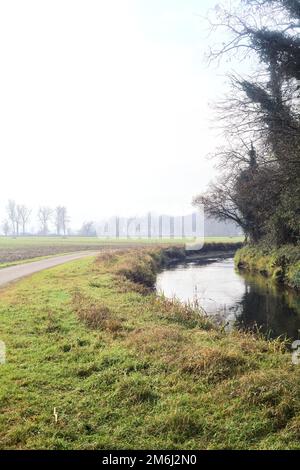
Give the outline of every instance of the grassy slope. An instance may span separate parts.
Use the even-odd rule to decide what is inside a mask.
[[[79,260],[35,275],[0,292],[0,313],[1,323],[0,338],[7,344],[7,363],[0,366],[0,448],[100,449],[146,448],[299,448],[300,426],[300,368],[292,365],[290,354],[284,353],[279,342],[269,342],[239,333],[226,334],[216,329],[189,310],[156,297],[125,278],[138,271],[143,279],[151,280],[154,262],[147,256],[127,253],[122,255],[104,256],[97,263],[92,259]],[[54,422],[53,407],[58,411],[58,423]]]
[[[261,246],[246,246],[237,251],[235,258],[235,262],[237,266],[255,272],[259,272],[270,277],[274,280],[283,283],[292,288],[299,289],[300,291],[300,246],[286,245],[279,248],[272,249]]]

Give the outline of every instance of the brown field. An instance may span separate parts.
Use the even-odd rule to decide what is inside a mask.
[[[4,267],[7,265],[16,264],[25,261],[61,254],[79,251],[85,251],[90,250],[95,251],[110,248],[142,247],[152,245],[183,245],[182,239],[164,239],[163,241],[156,239],[134,239],[105,240],[94,237],[20,237],[18,238],[0,237],[0,267]],[[240,242],[243,238],[218,237],[214,238],[207,238],[205,242],[219,243],[226,244],[231,243]]]

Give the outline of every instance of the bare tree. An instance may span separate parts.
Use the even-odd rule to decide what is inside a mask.
[[[209,52],[209,57],[218,61],[229,54],[229,58],[254,60],[255,71],[249,76],[243,77],[236,73],[230,76],[231,92],[218,104],[219,124],[227,141],[216,153],[222,172],[217,183],[211,185],[206,193],[201,194],[195,198],[194,204],[204,204],[208,214],[222,220],[230,219],[238,223],[253,242],[263,240],[273,244],[297,243],[299,239],[300,215],[299,211],[300,203],[300,116],[299,111],[300,101],[299,91],[300,69],[300,0],[242,0],[238,2],[231,2],[225,8],[220,5],[213,11],[214,19],[210,22],[212,30],[220,29],[225,31],[224,42]]]
[[[60,235],[61,231],[61,206],[57,206],[55,209],[55,213],[54,215],[56,231],[57,235]]]
[[[96,234],[95,225],[93,221],[87,221],[83,223],[81,228],[80,231],[80,235],[85,236],[95,236]]]
[[[8,220],[4,220],[2,223],[2,228],[3,234],[7,237],[9,234],[10,228]]]
[[[10,199],[8,202],[6,209],[9,223],[10,223],[13,237],[14,235],[15,237],[18,232],[17,217],[17,213],[16,204],[14,200]]]
[[[16,205],[16,234],[18,237],[20,232],[21,218],[20,209],[20,205]]]
[[[41,206],[38,211],[38,218],[40,223],[41,229],[42,234],[46,236],[49,231],[49,223],[53,212],[51,208],[46,206]]]
[[[206,193],[203,193],[194,198],[193,203],[195,206],[203,204],[208,215],[220,221],[225,221],[229,219],[244,229],[246,224],[238,209],[234,194],[234,188],[236,183],[234,179],[223,174],[224,180],[218,183],[211,184]]]
[[[31,213],[31,210],[27,207],[24,205],[18,205],[17,208],[17,217],[20,222],[22,226],[22,234],[25,235],[26,228],[26,224],[28,223]]]
[[[66,236],[67,230],[67,226],[69,222],[69,218],[67,213],[67,209],[66,207],[62,207],[61,210],[61,220],[62,228],[64,236]]]
[[[55,223],[57,235],[63,234],[63,236],[66,236],[67,232],[67,227],[69,220],[69,218],[67,212],[67,208],[64,206],[57,206],[55,209]]]

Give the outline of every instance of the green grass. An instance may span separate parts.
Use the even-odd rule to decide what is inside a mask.
[[[115,238],[107,239],[103,239],[95,237],[78,237],[74,236],[66,237],[23,237],[21,236],[17,238],[6,237],[0,236],[0,249],[10,248],[17,246],[30,246],[41,245],[48,246],[81,245],[100,245],[100,246],[109,244],[129,244],[133,243],[148,244],[148,243],[153,244],[163,243],[167,244],[174,243],[176,244],[183,243],[182,239],[166,239],[146,239],[148,238],[136,239],[133,238],[129,239],[125,238],[113,239]],[[204,241],[211,242],[219,242],[223,243],[232,242],[239,242],[243,241],[243,237],[207,237]],[[188,243],[193,239],[187,239]]]
[[[294,289],[300,290],[300,246],[289,245],[285,245],[275,248],[266,247],[262,245],[245,246],[237,251],[235,257],[235,262],[238,267],[254,272],[258,272],[267,276],[277,282],[282,283]]]
[[[249,334],[234,332],[227,334],[216,328],[196,312],[178,303],[159,298],[150,290],[151,276],[162,262],[161,253],[145,252],[103,253],[96,262],[92,257],[47,270],[8,287],[0,293],[1,338],[7,345],[7,363],[0,366],[0,449],[135,449],[139,448],[198,449],[255,449],[300,448],[300,368],[291,364],[291,356],[280,341],[269,342]],[[138,284],[131,279],[137,268],[139,273]],[[53,414],[54,407],[59,415],[56,423]]]

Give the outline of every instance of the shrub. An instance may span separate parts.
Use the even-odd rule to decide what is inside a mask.
[[[150,254],[140,251],[135,250],[134,252],[130,251],[124,256],[120,258],[120,262],[116,264],[115,270],[116,274],[124,277],[129,280],[153,289],[156,281],[156,275],[158,268],[158,263],[154,256]]]
[[[293,288],[300,289],[300,247],[293,245],[287,245],[277,248],[270,248],[266,246],[261,245],[257,246],[246,246],[236,252],[235,263],[237,267],[260,273],[268,276],[278,282],[282,282]]]
[[[230,351],[225,351],[220,348],[201,348],[197,349],[187,348],[181,357],[182,371],[191,374],[201,376],[209,382],[216,382],[230,378],[237,374],[246,370],[248,366],[244,357],[240,354]]]
[[[74,293],[72,301],[73,307],[77,314],[78,318],[82,321],[89,327],[93,329],[104,329],[108,330],[112,332],[118,331],[121,327],[121,322],[113,316],[108,306],[101,302],[96,303],[79,292],[78,291]]]
[[[153,299],[154,305],[160,317],[165,319],[169,321],[178,323],[188,328],[194,328],[198,327],[205,330],[209,330],[214,328],[212,321],[206,316],[203,310],[199,307],[194,306],[187,303],[183,303],[176,299],[168,299],[164,296],[160,296]]]

